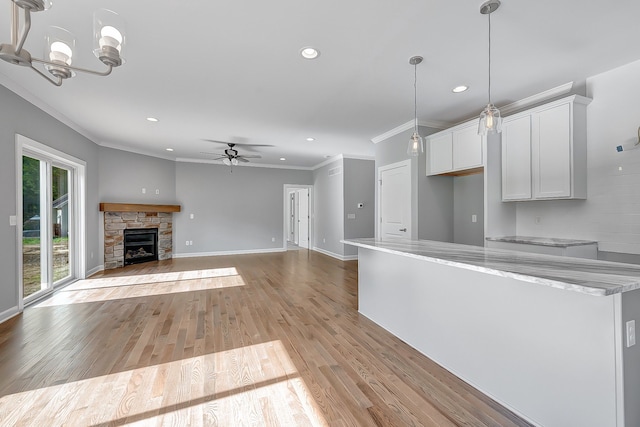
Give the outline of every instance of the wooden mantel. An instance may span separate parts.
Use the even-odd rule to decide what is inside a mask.
[[[115,203],[99,203],[99,210],[105,212],[181,212],[181,205],[167,205],[145,204],[116,203]]]

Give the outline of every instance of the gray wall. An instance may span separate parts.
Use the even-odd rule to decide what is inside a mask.
[[[376,180],[375,173],[375,162],[371,160],[343,159],[344,196],[344,239],[355,238],[374,237],[375,233],[375,184]],[[358,251],[357,247],[346,245],[344,247],[344,254],[348,256],[357,255]],[[362,209],[356,208],[359,202],[365,203]],[[355,214],[355,219],[348,219],[348,214]]]
[[[625,415],[625,425],[630,426],[640,426],[640,398],[640,346],[637,342],[635,346],[630,347],[626,347],[626,337],[623,331],[623,359],[624,383]],[[627,321],[635,320],[637,332],[640,322],[640,290],[623,293],[622,304],[622,326],[624,332],[625,330]],[[636,332],[636,342],[638,340],[638,333]]]
[[[484,246],[484,174],[475,174],[473,175],[453,177],[454,195],[454,243],[480,246]],[[472,222],[472,215],[477,215],[476,222]]]
[[[412,218],[412,230],[415,238],[442,241],[453,241],[453,181],[451,177],[426,177],[426,153],[419,156],[411,158],[412,177],[412,201],[417,201],[417,206],[413,207]],[[377,144],[375,157],[376,177],[378,169],[383,166],[399,162],[410,158],[406,153],[408,142],[414,129],[410,129]],[[420,126],[420,134],[425,137],[439,130]],[[376,185],[376,218],[377,212],[378,187]],[[378,221],[374,221],[377,232]]]
[[[338,159],[313,171],[314,196],[315,214],[315,238],[314,247],[331,253],[340,257],[344,256],[344,245],[339,241],[343,239],[344,233],[344,194],[343,175],[344,171],[342,159]],[[340,168],[340,173],[329,177],[329,171],[336,168]]]
[[[105,147],[99,147],[99,154],[100,202],[159,204],[173,204],[176,200],[176,181],[175,162],[168,160],[152,157]],[[146,188],[146,193],[142,193],[142,188]],[[160,191],[156,195],[156,189]]]
[[[174,214],[174,253],[178,255],[183,254],[249,251],[279,249],[284,247],[283,237],[284,215],[284,184],[308,185],[312,183],[312,171],[294,170],[240,166],[232,168],[222,165],[178,162],[175,166],[177,203],[182,206],[182,212]],[[184,245],[187,240],[194,241],[192,246]],[[194,213],[194,219],[189,218],[190,213]]]
[[[85,161],[87,177],[86,183],[87,193],[86,225],[87,237],[86,247],[87,269],[91,270],[101,264],[101,257],[90,258],[90,253],[99,254],[98,227],[99,222],[98,205],[98,147],[92,142],[4,87],[0,85],[0,183],[0,198],[4,201],[0,205],[0,239],[3,243],[3,255],[0,259],[0,270],[2,274],[0,281],[0,314],[18,305],[17,284],[18,280],[16,251],[16,227],[9,226],[8,216],[16,214],[16,172],[15,133],[20,134],[60,151]]]

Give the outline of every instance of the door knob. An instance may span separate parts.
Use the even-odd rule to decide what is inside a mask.
[[[407,231],[407,228],[403,228],[398,231],[405,232]]]

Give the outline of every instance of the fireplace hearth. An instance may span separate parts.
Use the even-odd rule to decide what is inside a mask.
[[[124,264],[126,265],[158,260],[158,249],[157,245],[158,237],[158,228],[143,228],[141,229],[124,229]]]

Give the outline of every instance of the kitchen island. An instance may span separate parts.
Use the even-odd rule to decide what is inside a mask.
[[[358,247],[359,276],[358,293],[359,312],[377,323],[461,378],[536,425],[548,427],[559,426],[640,427],[640,345],[627,347],[626,327],[630,320],[640,321],[640,266],[494,249],[438,242],[362,239],[351,239],[343,242]]]

